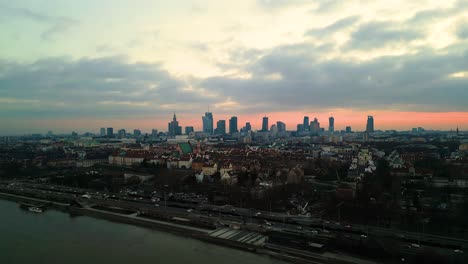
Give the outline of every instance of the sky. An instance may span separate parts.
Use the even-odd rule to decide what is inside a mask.
[[[241,128],[247,121],[260,130],[262,117],[268,115],[271,124],[280,120],[287,124],[287,129],[294,130],[304,116],[317,117],[323,126],[328,126],[328,116],[334,116],[336,130],[351,126],[356,130],[364,130],[368,115],[374,115],[376,129],[409,129],[420,126],[430,129],[468,129],[468,0],[375,1],[357,0],[338,1],[330,0],[238,0],[234,1],[194,0],[151,1],[147,0],[15,0],[0,0],[0,117],[0,134],[44,133],[50,130],[57,132],[97,132],[102,127],[167,131],[167,125],[175,111],[181,125],[201,128],[201,116],[210,108],[215,120],[238,116]]]

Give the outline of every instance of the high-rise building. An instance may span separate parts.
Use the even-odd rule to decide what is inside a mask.
[[[229,123],[229,134],[232,134],[238,132],[238,121],[236,116],[234,116],[230,118]]]
[[[370,133],[374,133],[374,120],[373,116],[368,116],[366,128],[366,132]]]
[[[303,130],[308,130],[306,131],[310,130],[309,123],[309,118],[308,116],[304,116],[303,121]]]
[[[297,132],[304,132],[304,124],[298,124],[297,127]]]
[[[211,112],[207,112],[206,111],[205,116],[202,117],[203,127],[203,132],[207,134],[213,134],[213,116]]]
[[[114,132],[113,134],[113,128],[112,127],[108,127],[107,130],[107,137],[113,137]]]
[[[251,131],[252,129],[250,122],[246,122],[245,129],[246,127],[246,131]]]
[[[179,123],[176,118],[176,114],[174,113],[172,121],[168,123],[168,135],[171,136],[181,135],[182,133],[182,128],[183,127],[179,126]]]
[[[334,117],[332,116],[330,117],[329,118],[329,132],[334,132]]]
[[[346,126],[346,133],[352,133],[352,131],[351,126]]]
[[[315,134],[320,132],[320,123],[319,123],[317,118],[314,118],[314,122],[313,120],[310,124],[310,132]]]
[[[158,130],[156,129],[152,129],[151,137],[152,136],[153,137],[157,137],[158,135]]]
[[[104,128],[100,128],[100,136],[105,136],[106,134],[106,129]]]
[[[141,130],[137,129],[134,129],[133,134],[133,135],[137,137],[141,136]]]
[[[121,138],[125,138],[126,136],[126,130],[125,129],[122,129],[118,130],[118,137]]]
[[[286,124],[284,122],[278,121],[277,120],[276,126],[278,130],[278,132],[285,132],[286,130]]]
[[[226,134],[226,121],[224,120],[218,120],[217,123],[217,129],[216,127],[215,132],[214,134],[218,135],[222,135]]]
[[[268,117],[264,116],[266,117],[263,117],[262,124],[262,132],[268,132]]]
[[[192,126],[186,126],[185,129],[185,134],[188,135],[192,132],[194,132],[194,127]]]

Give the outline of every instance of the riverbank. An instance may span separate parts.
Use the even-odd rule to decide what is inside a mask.
[[[374,262],[366,260],[359,260],[359,262],[345,260],[346,256],[340,256],[332,257],[317,253],[307,252],[302,252],[286,248],[282,248],[282,250],[273,250],[262,245],[250,244],[234,240],[220,238],[208,235],[215,229],[202,228],[170,222],[138,217],[137,214],[123,214],[95,209],[90,207],[71,206],[70,204],[61,203],[44,200],[23,196],[4,193],[0,193],[0,199],[8,200],[21,203],[24,202],[33,202],[42,203],[51,208],[74,215],[82,215],[106,220],[119,223],[123,223],[133,225],[169,232],[176,235],[194,238],[206,242],[246,251],[254,252],[290,262],[303,264],[308,263],[331,263],[342,264],[361,263],[374,264]]]

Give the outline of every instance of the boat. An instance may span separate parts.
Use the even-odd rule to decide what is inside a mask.
[[[29,207],[28,209],[30,212],[41,213],[43,212],[43,209],[39,207]]]

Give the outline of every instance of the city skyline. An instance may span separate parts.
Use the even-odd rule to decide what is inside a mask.
[[[280,120],[291,126],[300,123],[297,116],[317,115],[324,125],[328,114],[337,118],[337,129],[349,125],[361,130],[365,125],[357,116],[374,115],[382,129],[410,129],[413,125],[447,130],[468,125],[468,88],[468,37],[466,1],[402,1],[390,6],[386,1],[376,1],[369,5],[353,0],[342,4],[332,1],[285,1],[277,0],[239,1],[235,3],[181,0],[176,3],[161,1],[146,1],[138,6],[130,2],[94,1],[5,1],[0,0],[0,27],[2,31],[2,54],[0,58],[0,134],[17,134],[49,130],[88,130],[105,124],[129,129],[135,127],[165,129],[167,117],[174,112],[180,113],[182,124],[191,123],[198,129],[199,122],[188,122],[209,105],[216,116],[228,121],[231,115],[243,116],[239,124],[249,121],[258,129],[258,120],[252,117],[269,113],[270,124]],[[107,14],[104,20],[100,14]]]

